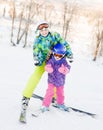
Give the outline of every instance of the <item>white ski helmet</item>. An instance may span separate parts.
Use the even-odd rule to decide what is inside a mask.
[[[47,25],[48,28],[49,26],[47,21],[41,21],[39,22],[38,22],[36,30],[40,30],[39,27],[39,26],[45,24],[43,25]]]

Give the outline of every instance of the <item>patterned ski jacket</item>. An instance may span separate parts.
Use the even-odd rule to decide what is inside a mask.
[[[52,69],[53,67],[53,72],[52,73],[48,73],[48,83],[51,83],[56,87],[64,86],[65,82],[65,78],[66,76],[58,71],[58,70],[61,66],[62,64],[70,70],[71,66],[67,63],[66,58],[63,58],[59,60],[55,60],[55,59],[52,55],[52,58],[48,60],[49,61],[45,64],[51,64]]]
[[[38,65],[42,65],[43,62],[46,61],[47,56],[50,51],[53,47],[55,45],[59,42],[65,46],[66,48],[66,55],[69,59],[69,56],[73,55],[72,54],[72,52],[69,44],[62,38],[61,38],[60,34],[56,33],[57,32],[51,33],[49,32],[47,36],[45,37],[41,35],[37,36],[34,42],[33,47],[33,53],[34,59],[36,56],[36,58],[39,62],[40,64]]]

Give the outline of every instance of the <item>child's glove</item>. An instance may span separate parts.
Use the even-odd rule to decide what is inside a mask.
[[[52,69],[51,64],[49,64],[45,66],[45,70],[49,73],[52,73],[53,71],[53,67]]]
[[[58,70],[59,72],[65,75],[68,73],[69,73],[69,69],[62,64],[60,68]]]

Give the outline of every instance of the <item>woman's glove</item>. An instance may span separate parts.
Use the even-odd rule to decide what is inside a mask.
[[[53,67],[52,69],[51,64],[49,64],[45,66],[45,70],[49,73],[52,73],[53,71]]]
[[[59,72],[65,75],[68,73],[69,73],[69,69],[62,64],[60,68],[58,70]]]
[[[35,60],[34,63],[35,66],[39,66],[40,62],[37,60]]]
[[[44,63],[40,61],[39,61],[37,57],[34,57],[34,65],[36,66],[40,66]]]

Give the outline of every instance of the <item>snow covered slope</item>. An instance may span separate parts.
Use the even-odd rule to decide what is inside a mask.
[[[26,84],[29,77],[34,70],[33,60],[32,55],[32,48],[28,48],[24,49],[22,47],[18,46],[19,47],[14,47],[10,46],[9,41],[10,37],[9,36],[9,28],[8,28],[5,23],[5,26],[0,27],[0,91],[0,126],[0,130],[102,130],[103,128],[103,84],[102,86],[103,80],[102,81],[103,73],[103,65],[101,64],[92,62],[91,59],[84,58],[80,56],[78,57],[80,58],[75,57],[74,59],[74,63],[71,64],[72,67],[70,72],[67,77],[65,87],[65,104],[98,114],[98,118],[94,119],[87,116],[79,115],[75,113],[66,113],[58,111],[53,108],[49,108],[52,110],[49,112],[44,114],[37,118],[32,117],[30,114],[41,106],[41,101],[31,98],[30,103],[28,108],[27,119],[27,124],[22,124],[18,122],[19,117],[21,104],[22,92]],[[44,96],[46,88],[47,88],[47,73],[45,73],[42,78],[35,91],[35,93]],[[5,36],[4,38],[4,34],[5,32]]]

